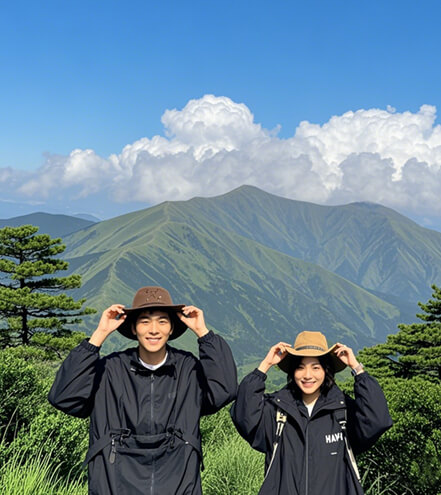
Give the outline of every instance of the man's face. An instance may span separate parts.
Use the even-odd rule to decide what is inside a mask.
[[[172,332],[172,326],[170,318],[167,312],[156,310],[151,311],[143,311],[138,317],[135,324],[134,334],[136,335],[140,345],[143,349],[149,353],[155,353],[163,351]]]

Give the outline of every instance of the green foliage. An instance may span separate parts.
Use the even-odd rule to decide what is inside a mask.
[[[409,484],[414,487],[415,493],[441,493],[441,383],[435,384],[419,378],[409,380],[401,380],[397,383],[388,383],[385,387],[391,405],[392,415],[395,426],[385,438],[386,446],[396,459],[400,459],[400,465],[394,471],[404,480],[408,480]]]
[[[51,335],[37,335],[33,338],[41,337],[45,339],[42,346],[18,346],[0,351],[0,394],[2,398],[0,405],[0,431],[2,440],[0,444],[0,465],[8,462],[12,458],[16,459],[20,456],[31,457],[49,455],[60,476],[65,476],[69,473],[80,474],[80,467],[87,449],[88,437],[88,421],[70,417],[54,409],[47,401],[47,393],[54,379],[55,371],[60,363],[53,358],[65,354],[85,336],[80,333],[73,333],[63,337],[55,337]],[[84,470],[80,476],[86,476]]]
[[[358,356],[371,374],[378,378],[386,396],[394,425],[371,450],[362,456],[360,463],[363,469],[373,468],[367,479],[372,483],[374,478],[387,477],[399,486],[411,487],[413,495],[441,495],[441,374],[441,290],[432,284],[433,295],[426,304],[418,303],[423,312],[416,315],[423,322],[409,325],[400,324],[398,333],[388,336],[386,342],[361,351]]]
[[[73,348],[77,346],[80,342],[86,338],[85,333],[81,332],[61,332],[56,335],[48,333],[43,333],[41,332],[34,334],[31,340],[32,347],[37,348],[42,352],[40,359],[48,360],[46,361],[64,359]]]
[[[22,358],[18,356],[10,349],[0,351],[0,430],[5,440],[9,442],[15,435],[19,428],[27,427],[34,418],[43,399],[43,385],[35,368],[29,363]]]
[[[437,384],[441,379],[441,289],[432,284],[433,293],[427,304],[417,303],[424,312],[416,315],[424,322],[407,325],[403,324],[398,325],[399,331],[395,334],[388,336],[386,343],[378,345],[360,352],[360,359],[371,369],[375,369],[376,375],[380,377],[392,377],[409,379],[420,376]]]
[[[82,308],[86,299],[76,301],[71,297],[58,292],[81,287],[81,277],[76,274],[65,277],[54,277],[55,272],[68,269],[68,263],[58,257],[65,249],[60,238],[52,239],[48,234],[37,234],[39,228],[31,225],[25,225],[18,227],[5,227],[0,230],[0,316],[4,323],[0,330],[0,346],[16,345],[17,343],[28,344],[36,331],[51,331],[57,334],[66,333],[66,325],[81,323],[79,316],[95,313],[92,308]]]
[[[380,476],[411,489],[414,495],[441,495],[441,404],[439,400],[441,396],[441,384],[435,384],[420,378],[411,379],[388,379],[381,381],[387,399],[394,426],[386,432],[377,444],[360,458],[361,471],[374,467],[367,479],[369,483],[373,483],[373,478]]]

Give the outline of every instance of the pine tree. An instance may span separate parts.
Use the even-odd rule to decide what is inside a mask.
[[[68,332],[66,325],[81,323],[79,316],[95,313],[93,308],[82,308],[85,299],[76,301],[62,291],[81,287],[81,276],[76,274],[65,277],[55,277],[55,273],[61,270],[67,270],[69,264],[58,257],[66,248],[60,238],[52,239],[48,234],[37,234],[39,228],[31,225],[24,225],[19,227],[3,227],[0,231],[0,348],[9,345],[28,344],[32,336],[39,332],[49,332],[60,336]]]
[[[416,315],[424,323],[404,324],[398,325],[399,330],[396,334],[388,336],[386,343],[377,345],[360,352],[360,360],[368,364],[370,369],[375,369],[376,376],[392,377],[409,379],[418,376],[437,382],[441,379],[441,289],[435,285],[432,285],[433,292],[432,297],[426,304],[418,303],[423,312]]]

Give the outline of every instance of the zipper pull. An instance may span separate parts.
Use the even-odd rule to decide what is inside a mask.
[[[116,455],[116,450],[115,439],[116,438],[112,437],[111,442],[111,452],[109,458],[110,465],[111,463],[112,465],[115,461]]]

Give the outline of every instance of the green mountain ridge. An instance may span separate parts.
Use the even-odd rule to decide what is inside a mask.
[[[88,298],[88,304],[101,309],[116,301],[129,305],[134,292],[138,287],[148,284],[166,286],[175,301],[200,305],[206,313],[209,325],[224,335],[231,343],[239,363],[253,362],[264,355],[270,345],[280,340],[293,340],[296,333],[304,329],[325,331],[330,341],[343,340],[357,348],[383,340],[387,334],[395,331],[397,323],[411,317],[409,309],[386,302],[351,282],[319,266],[293,257],[219,225],[220,221],[201,214],[201,208],[192,209],[188,207],[194,200],[188,202],[166,203],[93,225],[66,238],[68,249],[66,253],[72,270],[82,275],[84,284],[78,295]],[[194,339],[188,334],[182,340],[185,345],[194,346]]]
[[[87,304],[100,312],[111,303],[118,302],[130,306],[135,290],[144,285],[161,285],[167,287],[176,303],[193,303],[203,308],[209,326],[227,338],[240,365],[247,369],[265,355],[269,346],[280,340],[291,342],[299,330],[322,330],[330,342],[343,341],[357,349],[384,340],[387,334],[396,332],[396,324],[414,322],[419,300],[426,300],[432,283],[439,283],[441,271],[441,234],[421,227],[393,210],[372,203],[356,203],[340,206],[324,206],[282,198],[250,186],[243,186],[221,196],[164,203],[97,223],[89,224],[62,238],[67,247],[63,257],[70,262],[69,272],[81,273],[84,285],[71,295],[87,298]],[[197,346],[195,336],[189,331],[174,344],[195,351]],[[107,351],[125,346],[129,343],[116,332],[105,346]],[[99,317],[95,315],[83,327],[89,334]],[[54,236],[60,236],[60,222],[54,222]]]
[[[322,206],[278,197],[250,186],[243,186],[225,195],[213,198],[195,198],[187,202],[173,203],[181,215],[196,210],[198,216],[190,215],[195,223],[201,217],[215,222],[219,225],[297,258],[317,264],[346,278],[365,288],[391,294],[406,300],[424,299],[430,295],[430,285],[441,278],[441,233],[424,228],[391,209],[371,203],[356,203],[340,206]]]

